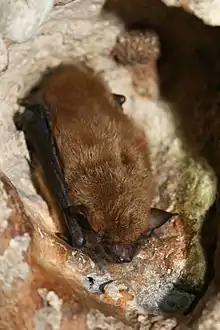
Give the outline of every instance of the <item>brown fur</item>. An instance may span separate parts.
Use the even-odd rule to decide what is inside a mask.
[[[108,88],[101,79],[90,71],[71,65],[59,67],[52,73],[46,77],[41,86],[41,95],[45,104],[49,106],[51,112],[53,132],[62,158],[65,176],[69,189],[69,197],[75,203],[84,205],[88,208],[89,221],[93,229],[101,235],[106,235],[113,242],[135,242],[148,227],[147,219],[152,197],[152,179],[148,149],[145,134],[134,122],[123,113],[120,107],[114,100]]]

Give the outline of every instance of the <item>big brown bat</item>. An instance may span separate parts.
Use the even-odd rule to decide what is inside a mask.
[[[70,64],[63,64],[48,72],[34,89],[21,102],[25,107],[25,111],[20,115],[19,126],[17,121],[17,128],[24,131],[28,146],[38,164],[35,168],[39,178],[39,169],[43,173],[45,184],[49,186],[52,198],[47,196],[48,203],[55,199],[64,218],[71,238],[71,245],[79,247],[85,245],[84,224],[84,219],[98,238],[99,243],[108,256],[115,262],[129,262],[133,259],[139,239],[164,223],[171,218],[172,213],[150,207],[154,191],[148,145],[145,133],[133,120],[123,113],[122,106],[125,100],[125,96],[118,94],[112,94],[103,79],[91,70],[80,65]]]

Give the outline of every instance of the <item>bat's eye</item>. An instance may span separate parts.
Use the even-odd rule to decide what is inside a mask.
[[[89,224],[88,217],[88,213],[86,209],[83,205],[78,205],[76,206],[72,206],[71,208],[71,212],[76,218],[78,222],[81,227],[88,230],[91,229],[90,222]]]
[[[136,247],[130,244],[114,244],[110,245],[106,245],[105,248],[106,252],[112,256],[113,258],[117,260],[117,262],[123,263],[127,263],[131,261],[133,259],[135,251],[136,251]]]

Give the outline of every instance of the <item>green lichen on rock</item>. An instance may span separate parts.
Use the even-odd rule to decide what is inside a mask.
[[[204,220],[205,215],[215,200],[216,195],[217,181],[212,169],[206,165],[204,161],[200,160],[195,161],[193,158],[187,157],[184,164],[185,170],[181,176],[180,184],[178,189],[180,197],[176,205],[176,211],[180,213],[181,218],[184,222],[186,230],[187,263],[183,273],[181,274],[184,279],[194,287],[201,287],[203,283],[206,269],[205,259],[203,249],[200,242],[200,233]]]
[[[199,240],[196,242],[194,241],[198,238],[196,236],[193,243],[192,241],[192,246],[187,257],[187,262],[184,270],[181,274],[181,277],[183,281],[191,287],[191,289],[200,290],[204,283],[204,278],[206,270],[206,266],[204,254],[200,243]]]
[[[186,157],[184,160],[184,170],[181,175],[181,178],[178,190],[179,196],[176,207],[178,212],[179,212],[189,220],[194,229],[198,229],[198,225],[200,227],[201,222],[203,222],[203,216],[214,202],[216,194],[217,181],[215,175],[211,169],[204,161],[200,160],[197,161],[190,157]],[[191,219],[198,219],[195,221],[191,221]]]

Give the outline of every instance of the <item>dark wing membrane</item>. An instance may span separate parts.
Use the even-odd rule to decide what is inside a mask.
[[[23,130],[27,140],[31,147],[44,172],[45,177],[53,195],[57,202],[61,210],[72,239],[72,244],[79,247],[84,244],[84,237],[82,230],[72,212],[70,211],[72,206],[68,198],[67,191],[67,187],[59,157],[59,155],[55,140],[53,137],[49,115],[46,107],[40,104],[31,104],[26,106],[26,108],[22,116],[22,130]]]

